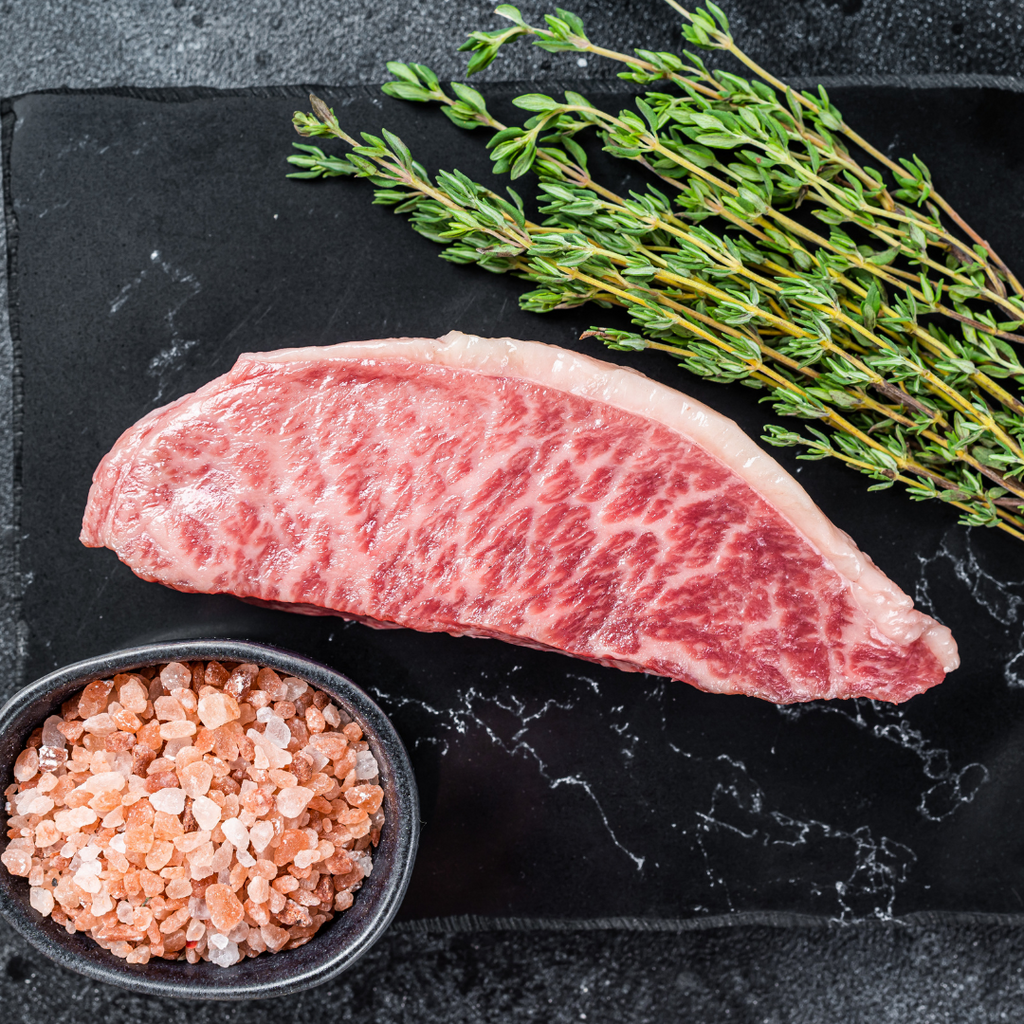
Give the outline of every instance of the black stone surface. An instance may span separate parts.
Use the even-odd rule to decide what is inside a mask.
[[[423,791],[425,828],[416,873],[401,915],[406,919],[475,915],[586,920],[601,917],[670,919],[740,913],[874,918],[942,911],[1015,913],[1024,889],[1021,838],[1006,822],[1020,813],[1024,692],[1006,667],[1022,648],[1003,628],[1017,617],[1024,552],[996,532],[967,533],[942,505],[914,505],[898,491],[874,494],[841,467],[784,460],[834,522],[858,538],[886,572],[955,630],[965,665],[946,684],[898,709],[865,701],[781,709],[760,701],[721,697],[499,643],[368,627],[259,609],[231,599],[187,595],[141,582],[109,552],[86,549],[76,539],[92,471],[123,430],[149,411],[227,371],[239,352],[391,335],[437,336],[454,327],[489,337],[505,333],[595,351],[578,337],[596,317],[591,309],[542,318],[517,309],[518,281],[448,264],[356,181],[298,182],[284,178],[292,97],[158,95],[148,97],[35,95],[14,101],[9,190],[19,233],[14,251],[23,384],[21,466],[22,570],[32,574],[23,601],[29,679],[79,658],[158,637],[218,635],[270,641],[323,659],[368,689],[395,721],[412,752]],[[1024,245],[996,198],[1011,188],[1023,156],[1010,140],[1024,136],[1024,96],[981,90],[860,89],[834,90],[845,116],[882,145],[917,152],[1009,263],[1024,262]],[[390,125],[430,167],[457,165],[475,177],[487,174],[486,157],[471,135],[420,108],[357,89],[324,93],[354,132]],[[732,416],[756,438],[767,418],[755,392],[700,382],[659,357],[616,356]],[[618,192],[640,184],[629,166],[606,161],[594,171]],[[975,591],[970,564],[985,567],[993,593]]]
[[[686,934],[646,934],[633,932],[408,934],[393,930],[364,963],[364,970],[288,1004],[188,1007],[165,1001],[147,1002],[82,980],[39,960],[17,936],[0,930],[0,1000],[9,1019],[35,1022],[92,1020],[131,1021],[218,1017],[285,1020],[550,1020],[834,1021],[980,1021],[1020,1019],[1024,934],[1012,926],[880,925],[821,929],[741,927]],[[450,52],[468,28],[489,27],[485,5],[466,2],[439,5],[389,0],[278,4],[275,0],[156,4],[142,9],[126,0],[72,4],[65,0],[6,0],[0,4],[0,96],[53,86],[243,86],[315,81],[340,83],[379,80],[381,60],[395,56],[425,60],[447,77],[462,65]],[[776,3],[743,0],[728,5],[738,36],[768,68],[791,75],[944,73],[1019,74],[1023,38],[1019,0],[884,0]],[[673,46],[676,33],[661,18],[659,5],[608,1],[573,6],[587,17],[593,35],[612,45]],[[1,650],[7,675],[21,670],[24,630],[18,619],[22,584],[11,544],[4,544],[0,581]],[[487,72],[492,79],[608,74],[608,66],[577,67],[568,59],[526,49]],[[947,567],[966,574],[976,593],[995,598],[1008,631],[1018,632],[1015,593],[997,588],[962,552]],[[9,351],[0,345],[0,431],[11,423]],[[12,489],[0,486],[0,516],[9,540],[17,535]],[[12,480],[10,449],[0,444],[0,476]],[[6,304],[0,300],[0,336],[6,321]]]

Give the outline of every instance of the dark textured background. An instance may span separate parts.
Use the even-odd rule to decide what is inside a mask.
[[[432,1021],[537,1020],[820,1022],[839,1020],[937,1022],[1024,1020],[1024,934],[1007,926],[863,926],[810,929],[731,928],[674,934],[626,932],[433,932],[394,929],[353,973],[296,1001],[229,1007],[146,1002],[54,970],[6,928],[0,930],[0,1018],[13,1021],[302,1020]],[[148,5],[144,17],[133,2],[0,0],[0,97],[37,89],[193,85],[233,87],[304,82],[346,83],[379,81],[383,61],[393,56],[430,63],[444,77],[457,75],[462,62],[452,51],[468,29],[495,26],[489,4],[352,0],[328,3],[275,0],[194,4],[178,0]],[[741,44],[772,71],[792,76],[965,74],[1019,76],[1024,48],[1024,7],[1019,0],[909,0],[773,3],[737,0],[726,5]],[[655,0],[592,0],[570,6],[586,18],[592,37],[616,48],[673,46],[677,19]],[[536,78],[609,73],[606,66],[581,67],[574,56],[548,55],[522,46],[492,66],[491,78]],[[0,566],[6,666],[16,669],[18,579],[11,566]],[[9,452],[0,452],[0,477],[9,480]],[[17,529],[0,500],[3,530]],[[0,387],[9,387],[10,369],[0,365]],[[526,13],[535,17],[546,8],[523,4]],[[0,301],[0,332],[7,305]]]

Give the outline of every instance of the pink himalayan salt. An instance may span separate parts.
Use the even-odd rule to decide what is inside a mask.
[[[155,810],[173,815],[180,815],[184,809],[186,795],[182,789],[168,787],[157,790],[149,796],[149,801]]]
[[[268,924],[260,927],[260,933],[268,948],[273,952],[277,952],[288,942],[290,935],[288,931],[272,924]]]
[[[263,734],[254,729],[248,729],[245,735],[254,743],[255,751],[254,766],[262,769],[283,768],[292,762],[291,754],[286,750],[268,741]]]
[[[195,713],[197,709],[197,696],[193,690],[186,688],[178,688],[171,691],[170,696],[178,701],[186,713]]]
[[[320,710],[312,705],[305,711],[305,720],[308,731],[312,734],[323,732],[326,724],[324,717]]]
[[[260,690],[267,694],[274,701],[283,700],[287,697],[288,688],[282,679],[272,668],[261,668],[257,676],[256,683]]]
[[[87,806],[83,806],[58,812],[54,816],[54,823],[59,830],[66,834],[77,832],[84,826],[89,825],[98,820],[96,812]]]
[[[210,866],[213,871],[218,873],[227,869],[231,863],[235,851],[231,843],[225,841],[215,852],[210,861]]]
[[[310,737],[309,746],[318,751],[325,757],[332,761],[339,761],[344,757],[349,745],[346,737],[337,733],[318,733]]]
[[[285,721],[275,714],[268,716],[263,734],[267,741],[278,748],[284,749],[290,744],[292,734]]]
[[[193,801],[192,814],[200,828],[204,830],[212,830],[221,818],[221,807],[207,796],[200,796]]]
[[[225,884],[216,883],[207,887],[205,893],[205,900],[210,913],[212,923],[217,930],[223,933],[229,932],[237,925],[242,922],[244,915],[244,908],[229,886]]]
[[[61,832],[51,820],[44,820],[37,825],[34,834],[36,847],[44,849],[56,843],[61,838]]]
[[[41,732],[41,738],[42,746],[53,749],[61,749],[65,747],[67,740],[60,728],[64,721],[58,716],[54,715],[47,718],[44,722]]]
[[[247,895],[254,903],[259,904],[265,903],[269,899],[270,887],[269,882],[264,877],[257,877],[250,881],[247,888]]]
[[[126,711],[137,714],[145,712],[147,701],[147,692],[137,679],[132,678],[121,686],[118,692],[118,701]]]
[[[195,735],[197,730],[195,723],[187,720],[179,720],[164,723],[160,726],[159,735],[162,740],[167,741],[178,739],[183,739]]]
[[[81,789],[96,795],[110,791],[122,791],[127,784],[127,779],[122,773],[115,772],[102,772],[92,775],[81,784]]]
[[[209,729],[215,729],[239,718],[239,705],[231,695],[221,692],[206,695],[198,700],[198,715],[204,726]]]
[[[295,786],[280,790],[277,797],[277,808],[285,818],[297,818],[306,808],[315,795],[312,790],[302,786]]]
[[[240,850],[246,850],[250,841],[250,836],[248,831],[238,817],[233,817],[225,820],[221,826],[223,832],[228,841],[235,847]]]
[[[21,753],[15,761],[13,776],[18,782],[22,782],[30,780],[37,774],[39,763],[38,753],[35,748],[29,747]]]
[[[243,884],[257,882],[252,895],[267,895],[263,903],[247,900],[253,915],[223,934],[215,931],[186,954],[191,963],[207,956],[225,966],[249,954],[306,942],[334,906],[342,910],[353,902],[349,888],[368,873],[370,858],[365,851],[345,848],[372,826],[364,811],[319,806],[312,819],[293,814],[284,824],[293,826],[279,842],[274,842],[275,822],[262,817],[277,810],[277,791],[306,789],[311,795],[333,791],[333,802],[357,776],[374,766],[350,746],[362,738],[358,726],[351,725],[335,745],[344,751],[334,769],[322,752],[306,745],[320,723],[314,715],[307,724],[306,708],[328,708],[323,694],[305,696],[310,687],[304,681],[264,674],[268,692],[246,689],[259,673],[257,666],[239,666],[231,676],[239,676],[239,719],[243,728],[257,720],[260,727],[248,748],[231,734],[229,742],[216,744],[208,762],[203,761],[206,739],[190,735],[161,737],[160,726],[183,721],[194,726],[199,697],[184,683],[193,681],[202,696],[210,696],[211,663],[204,672],[185,667],[147,683],[144,678],[122,676],[95,689],[94,729],[105,732],[108,717],[121,732],[138,733],[139,745],[149,758],[124,750],[90,750],[78,744],[86,722],[54,716],[42,733],[54,746],[39,748],[36,769],[9,798],[21,814],[99,814],[104,830],[122,830],[108,840],[101,832],[71,832],[65,842],[55,822],[47,817],[12,846],[42,860],[29,869],[29,885],[62,902],[70,930],[89,930],[101,945],[132,962],[145,962],[152,956],[184,957],[185,927],[160,931],[159,927],[178,907],[153,917],[163,899],[187,901],[187,912],[208,919],[205,899],[192,897],[194,879],[227,886],[241,901]],[[180,816],[154,807],[149,796],[169,790],[185,805],[186,768],[199,764],[193,784],[207,787],[192,803],[210,792],[213,813],[224,825],[185,834]],[[105,940],[102,935],[114,916],[123,925],[126,910],[139,936],[153,925],[156,930],[134,950],[131,942]],[[219,783],[218,764],[241,756],[252,765],[238,790]],[[107,877],[124,886],[132,900],[141,893],[155,901],[152,909],[123,901],[114,915],[115,901],[105,887]],[[46,862],[59,856],[74,861],[70,871],[59,867],[56,877],[44,873]],[[75,787],[62,780],[52,799],[47,796],[70,769],[83,784]],[[294,742],[303,751],[295,761],[286,748]],[[72,716],[79,712],[79,700],[64,705]],[[218,683],[228,675],[221,665],[212,678]],[[187,858],[182,866],[170,867],[171,856]],[[325,727],[336,714],[333,706],[323,715]],[[136,806],[140,799],[149,817],[140,819]],[[261,860],[248,853],[247,834]],[[358,812],[361,822],[342,823]],[[205,936],[203,922],[189,918]],[[122,851],[127,849],[135,857],[131,865]],[[259,929],[267,925],[270,945]],[[26,774],[33,755],[24,757]],[[156,796],[158,806],[169,796]],[[60,884],[44,888],[44,880]],[[133,777],[124,793],[126,777]],[[366,799],[358,793],[355,804]],[[210,770],[209,786],[203,777]]]
[[[146,867],[149,871],[158,872],[167,865],[174,851],[173,844],[165,840],[155,840],[150,850],[146,855],[145,862]]]
[[[78,716],[85,720],[105,710],[107,706],[113,685],[112,681],[95,680],[87,685],[79,697],[78,706]]]
[[[209,790],[213,777],[213,769],[207,762],[199,760],[178,769],[178,775],[181,786],[186,795],[195,799],[205,795]]]
[[[55,901],[51,890],[46,888],[38,887],[32,887],[30,890],[30,905],[38,912],[44,916],[48,916],[52,911]]]
[[[12,843],[0,856],[0,860],[11,874],[21,877],[27,877],[31,871],[32,863],[31,853],[20,848],[14,848]]]
[[[184,853],[188,854],[197,849],[211,839],[211,833],[208,829],[187,833],[177,837],[173,840],[175,847]]]
[[[171,721],[180,721],[186,719],[186,713],[180,702],[174,697],[165,695],[157,698],[154,702],[154,712],[157,719],[162,722]]]
[[[257,853],[261,852],[267,847],[274,836],[274,826],[270,821],[260,820],[255,823],[249,830],[251,844]]]
[[[164,688],[168,691],[175,688],[190,686],[192,677],[191,671],[185,665],[175,662],[170,662],[161,669],[159,678]]]

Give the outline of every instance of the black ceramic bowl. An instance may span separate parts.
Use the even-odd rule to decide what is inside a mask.
[[[79,662],[47,675],[19,692],[0,711],[0,789],[13,782],[13,764],[32,731],[89,681],[158,662],[216,660],[258,663],[303,679],[329,694],[359,724],[380,767],[385,816],[380,842],[373,856],[373,871],[355,894],[353,907],[336,916],[302,947],[277,954],[262,954],[225,969],[207,961],[194,964],[155,958],[145,965],[128,964],[97,945],[86,933],[71,934],[30,907],[28,879],[12,876],[0,865],[0,912],[23,937],[56,962],[90,977],[141,993],[192,999],[247,999],[277,996],[318,985],[346,970],[380,937],[398,909],[411,874],[418,841],[419,815],[417,788],[406,750],[388,718],[362,690],[341,674],[304,657],[269,646],[226,640],[187,640],[146,645]]]

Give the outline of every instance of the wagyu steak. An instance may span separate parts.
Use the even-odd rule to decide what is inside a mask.
[[[753,695],[780,703],[859,695],[898,703],[939,682],[959,662],[950,632],[927,616],[821,513],[798,483],[729,419],[634,371],[539,343],[451,334],[441,339],[396,339],[243,355],[228,374],[140,420],[122,436],[95,472],[80,537],[85,545],[110,547],[140,577],[190,592],[223,593],[310,614],[334,614],[376,625],[494,638],[685,681],[707,691]]]

